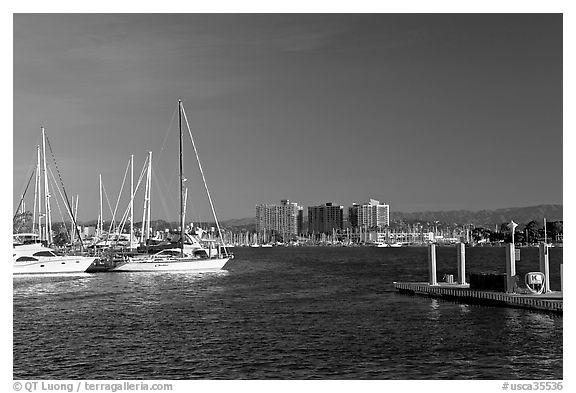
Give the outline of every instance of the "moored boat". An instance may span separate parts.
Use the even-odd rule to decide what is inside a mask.
[[[84,273],[98,258],[70,255],[62,255],[53,249],[36,242],[18,242],[16,241],[13,246],[13,274],[39,274],[62,273]],[[22,237],[23,234],[15,234],[14,237]],[[28,236],[38,236],[34,234],[25,234]]]
[[[189,254],[185,254],[181,256],[181,249],[166,249],[150,256],[128,258],[127,262],[119,265],[112,270],[118,272],[142,272],[165,271],[209,272],[221,270],[231,257],[207,258],[205,253]]]
[[[233,256],[228,253],[225,247],[216,246],[214,249],[211,242],[208,250],[200,245],[185,232],[185,198],[183,168],[183,140],[182,125],[183,115],[187,125],[187,120],[184,113],[181,100],[178,101],[180,148],[179,167],[180,182],[179,186],[180,202],[180,222],[179,249],[164,249],[155,254],[128,258],[128,262],[117,265],[112,271],[121,272],[149,272],[153,271],[196,272],[204,272],[221,270]],[[223,240],[219,224],[210,195],[196,149],[189,126],[189,132],[199,168],[221,241]],[[185,243],[182,239],[191,240],[190,248],[186,250]]]

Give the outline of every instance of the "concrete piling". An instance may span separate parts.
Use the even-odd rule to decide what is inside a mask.
[[[466,284],[465,279],[465,244],[463,243],[459,243],[456,245],[457,251],[458,275],[457,283],[462,285]]]
[[[550,292],[549,265],[549,258],[548,245],[544,243],[539,243],[539,271],[545,275],[545,287],[543,293]]]
[[[429,276],[429,284],[432,285],[438,285],[437,281],[436,264],[436,245],[434,244],[429,244],[428,249],[428,254]]]
[[[506,245],[506,293],[514,293],[515,277],[516,273],[515,252],[515,248],[514,243],[510,243]]]

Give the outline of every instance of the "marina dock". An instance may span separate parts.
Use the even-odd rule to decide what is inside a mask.
[[[507,293],[492,291],[470,289],[468,284],[455,284],[439,283],[435,285],[431,285],[425,282],[417,283],[394,282],[394,287],[398,292],[403,294],[427,296],[468,303],[495,306],[502,306],[552,312],[562,314],[563,312],[563,292],[549,292],[545,294],[525,294]]]
[[[471,275],[466,283],[465,244],[459,243],[456,248],[457,252],[458,275],[455,283],[453,275],[449,275],[446,282],[438,282],[436,268],[436,244],[430,244],[428,248],[428,264],[429,282],[393,282],[395,289],[400,293],[448,299],[468,303],[496,306],[503,306],[551,312],[563,314],[563,301],[562,264],[561,267],[561,291],[550,291],[548,246],[544,244],[539,244],[539,262],[538,271],[531,272],[526,275],[526,286],[522,288],[516,275],[516,266],[517,254],[513,243],[506,245],[505,275],[487,275],[478,279],[478,275]]]

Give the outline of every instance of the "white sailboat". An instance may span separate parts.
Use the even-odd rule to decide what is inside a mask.
[[[229,255],[224,246],[224,256],[221,252],[221,247],[217,248],[218,252],[216,256],[204,253],[188,253],[184,251],[184,240],[188,236],[185,232],[185,211],[184,206],[185,202],[184,191],[183,160],[183,154],[182,147],[183,143],[182,124],[182,120],[183,114],[191,138],[199,168],[221,240],[223,239],[220,227],[215,212],[213,204],[199,159],[195,144],[182,106],[182,101],[178,100],[180,147],[179,162],[180,184],[179,188],[180,194],[180,248],[163,250],[150,256],[144,256],[129,258],[127,262],[114,268],[113,271],[122,272],[206,272],[221,270],[224,266],[233,256]]]

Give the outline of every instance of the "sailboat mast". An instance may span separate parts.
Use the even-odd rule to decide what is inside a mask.
[[[179,163],[180,185],[180,228],[181,250],[181,257],[183,257],[184,241],[184,224],[185,226],[184,217],[184,195],[183,184],[184,180],[183,175],[183,144],[182,121],[182,102],[179,98],[178,102],[179,118]]]
[[[141,245],[144,242],[145,224],[147,202],[146,201],[148,193],[148,176],[146,176],[146,183],[144,197],[143,211],[142,216],[142,220],[140,237],[140,241]]]
[[[45,207],[46,219],[45,223],[46,227],[46,241],[50,244],[52,243],[51,234],[51,219],[50,215],[51,213],[49,200],[50,196],[48,184],[48,176],[46,158],[46,153],[45,132],[44,127],[41,127],[42,135],[42,139],[43,149],[42,153],[43,157],[44,182]]]
[[[40,223],[41,219],[41,205],[40,192],[41,194],[40,185],[40,178],[41,174],[40,169],[40,147],[41,146],[37,145],[37,159],[36,176],[35,183],[34,202],[33,217],[33,221],[32,232],[35,233],[36,215],[38,209],[38,234],[41,235],[41,227]]]
[[[99,222],[98,237],[102,237],[104,220],[103,219],[103,213],[102,192],[102,177],[100,173],[99,175],[99,214],[100,212],[99,219],[100,217]]]
[[[131,251],[133,248],[133,228],[134,214],[133,210],[134,188],[134,179],[133,166],[134,162],[133,161],[134,156],[132,153],[131,158],[131,189],[130,210],[130,245],[129,247]]]
[[[147,225],[146,238],[144,239],[148,240],[150,236],[151,230],[151,189],[152,185],[151,181],[152,173],[151,175],[152,168],[151,164],[152,158],[152,150],[151,152],[150,150],[149,155],[148,181],[149,185],[148,187],[147,208]]]

